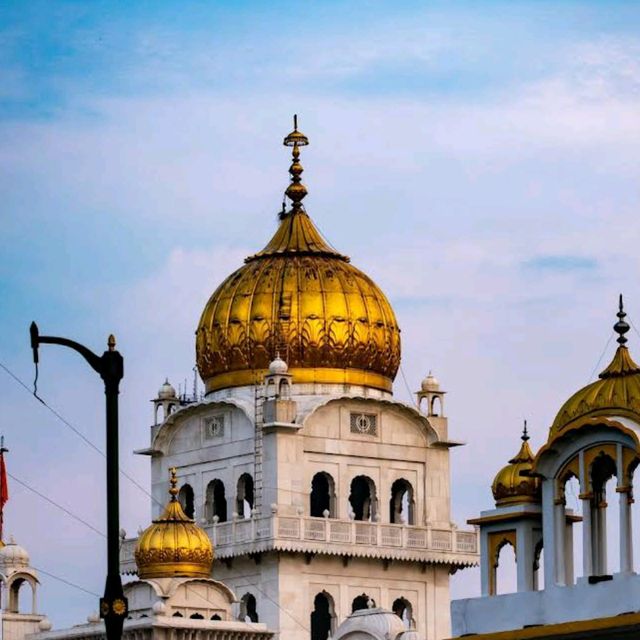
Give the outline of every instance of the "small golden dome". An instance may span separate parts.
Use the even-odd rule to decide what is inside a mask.
[[[619,306],[618,321],[613,327],[619,335],[617,341],[619,345],[612,361],[606,369],[599,374],[599,379],[578,391],[566,401],[558,413],[551,427],[548,441],[551,442],[570,426],[585,417],[613,416],[623,416],[640,423],[640,367],[633,361],[626,345],[627,340],[624,335],[630,328],[624,319],[627,315],[624,311],[621,296]]]
[[[492,484],[492,491],[497,506],[540,502],[540,482],[538,478],[524,475],[522,473],[532,471],[534,456],[528,443],[529,438],[525,420],[521,448],[514,458],[510,459],[508,464],[499,471]]]
[[[305,135],[297,131],[297,122],[295,129],[285,140],[285,144],[293,147],[292,179],[286,194],[292,202],[292,210],[281,212],[279,228],[263,250],[247,258],[244,265],[228,277],[215,291],[204,308],[196,333],[196,353],[198,368],[208,392],[230,387],[254,384],[262,380],[276,354],[280,352],[295,383],[354,384],[390,391],[400,363],[400,331],[393,311],[386,297],[376,284],[326,242],[300,203],[307,191],[300,181],[299,146],[309,143]]]
[[[135,552],[135,558],[138,570],[138,574],[141,579],[169,577],[210,577],[213,560],[213,546],[206,532],[196,525],[193,520],[186,516],[177,498],[178,491],[177,486],[176,469],[171,468],[170,486],[171,499],[160,518],[154,521],[139,537]]]

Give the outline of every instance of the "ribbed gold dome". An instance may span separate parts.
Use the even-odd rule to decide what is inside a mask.
[[[196,525],[193,520],[187,517],[176,497],[178,493],[175,469],[171,469],[171,499],[160,518],[154,521],[139,537],[135,552],[135,557],[139,577],[143,579],[169,577],[210,577],[213,560],[213,546],[206,532]]]
[[[279,227],[265,249],[245,260],[245,265],[229,276],[215,291],[204,308],[196,334],[196,352],[199,371],[208,392],[229,387],[254,384],[261,379],[277,352],[287,363],[295,383],[334,383],[362,385],[390,391],[400,363],[400,333],[394,313],[386,297],[374,282],[328,244],[299,202],[307,193],[300,181],[299,144],[307,140],[296,128],[285,140],[285,144],[293,147],[292,182],[286,193],[293,202],[292,210],[282,213]]]
[[[532,471],[534,456],[528,443],[529,437],[527,433],[526,424],[522,437],[522,445],[515,457],[510,460],[508,464],[499,471],[492,484],[492,491],[497,506],[538,502],[540,501],[540,480],[536,477],[531,477],[521,474]]]
[[[573,424],[586,417],[615,416],[627,417],[640,423],[640,367],[633,361],[626,345],[627,339],[623,336],[630,328],[626,322],[621,297],[618,315],[619,320],[614,326],[615,331],[619,333],[618,341],[619,345],[612,361],[606,369],[599,374],[599,379],[578,391],[566,401],[558,413],[550,429],[549,442],[553,440]]]

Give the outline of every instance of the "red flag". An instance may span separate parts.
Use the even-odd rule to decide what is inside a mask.
[[[3,453],[0,453],[0,512],[3,508],[9,498],[7,475],[4,457]]]

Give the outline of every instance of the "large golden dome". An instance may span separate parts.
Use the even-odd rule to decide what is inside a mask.
[[[195,524],[193,520],[187,517],[176,497],[178,493],[176,476],[174,467],[171,471],[171,499],[160,518],[156,520],[139,536],[135,551],[135,557],[139,577],[143,579],[169,577],[210,577],[213,560],[213,546],[206,532]]]
[[[299,148],[309,141],[296,128],[285,140],[285,145],[293,146],[292,181],[285,194],[294,202],[290,210],[282,212],[276,233],[263,250],[250,257],[217,288],[204,308],[196,334],[196,352],[199,371],[208,392],[229,387],[254,384],[262,379],[271,360],[278,354],[286,361],[295,383],[336,383],[362,385],[390,391],[400,363],[400,331],[393,311],[386,297],[375,283],[327,243],[300,204],[307,191],[300,179]]]
[[[558,413],[550,429],[549,442],[560,436],[563,432],[584,419],[608,416],[623,416],[640,423],[640,367],[633,360],[626,346],[627,339],[624,334],[628,332],[630,327],[624,319],[626,315],[623,308],[621,295],[619,304],[618,321],[613,328],[619,335],[617,340],[619,345],[612,361],[606,369],[599,374],[599,379],[578,391],[565,402]]]

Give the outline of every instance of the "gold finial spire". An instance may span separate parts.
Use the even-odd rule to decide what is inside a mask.
[[[297,115],[294,115],[294,130],[285,137],[283,142],[284,146],[293,147],[292,152],[292,163],[289,169],[291,177],[291,182],[284,193],[293,203],[292,207],[294,211],[301,209],[301,201],[307,194],[307,189],[302,183],[300,177],[304,170],[299,161],[300,153],[299,147],[309,145],[309,140],[303,133],[298,131],[297,124]]]
[[[626,345],[627,339],[625,335],[630,329],[630,325],[625,321],[626,314],[624,310],[623,299],[622,293],[619,296],[619,309],[617,314],[618,320],[613,327],[615,332],[619,334],[618,335],[617,342],[622,346]]]
[[[170,487],[169,492],[171,496],[171,501],[173,502],[177,500],[177,496],[179,492],[177,487],[178,481],[175,467],[171,467],[169,471],[170,471]]]

